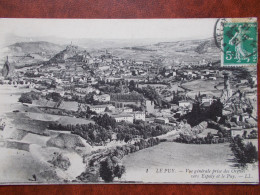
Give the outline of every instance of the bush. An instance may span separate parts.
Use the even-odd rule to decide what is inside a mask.
[[[22,103],[27,103],[32,104],[33,99],[34,100],[38,100],[40,96],[40,93],[39,93],[32,91],[30,92],[29,92],[21,94],[21,96],[18,101]]]
[[[125,167],[116,162],[113,162],[111,158],[109,157],[106,158],[106,159],[100,162],[100,167],[99,171],[100,173],[100,177],[106,182],[111,182],[113,181],[115,177],[121,178],[121,177],[125,172]]]

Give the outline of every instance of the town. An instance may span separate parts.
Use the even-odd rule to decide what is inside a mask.
[[[44,132],[37,131],[32,133],[51,137],[47,142],[50,146],[60,148],[77,148],[77,152],[84,155],[84,149],[79,149],[87,144],[93,147],[111,146],[116,147],[124,147],[131,144],[135,146],[123,154],[116,155],[120,159],[128,153],[137,151],[143,148],[155,145],[160,141],[172,141],[191,144],[215,144],[229,142],[233,138],[239,136],[245,139],[257,139],[257,84],[256,71],[244,68],[222,67],[215,53],[204,58],[192,57],[185,56],[174,61],[165,63],[163,58],[139,60],[118,56],[108,49],[100,50],[96,52],[87,51],[71,43],[59,52],[51,56],[48,60],[17,67],[14,59],[11,63],[8,55],[3,65],[1,85],[25,90],[18,98],[23,109],[13,110],[13,114],[20,114],[25,113],[28,120],[36,121],[38,125],[42,127]],[[85,161],[92,162],[93,166],[102,166],[96,163],[103,162],[104,153],[100,154],[93,150],[93,155],[85,155]],[[88,169],[77,179],[82,180],[94,181],[94,173]],[[153,49],[137,48],[125,48],[125,50],[139,50],[152,53]],[[69,132],[77,137],[64,137],[63,132]],[[205,44],[202,44],[194,50],[199,54]],[[86,175],[87,171],[93,173],[90,180]],[[56,137],[46,131],[56,132]],[[141,140],[148,140],[142,147]],[[24,58],[32,58],[29,53]],[[113,161],[115,168],[119,165]],[[101,176],[105,181],[110,179]],[[81,143],[82,137],[85,143]],[[122,167],[119,171],[124,172]]]

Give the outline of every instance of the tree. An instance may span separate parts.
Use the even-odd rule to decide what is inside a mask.
[[[22,94],[18,101],[22,103],[25,103],[32,104],[32,99],[28,96],[24,94]]]
[[[129,91],[131,92],[135,90],[136,86],[135,82],[132,80],[129,82]]]
[[[222,117],[222,112],[224,107],[221,101],[220,100],[219,98],[218,100],[213,102],[210,107],[209,110],[209,118],[214,119],[212,120],[216,120],[217,117]]]
[[[31,104],[32,102],[32,100],[38,100],[40,96],[40,93],[32,91],[30,92],[29,92],[21,94],[21,96],[18,101],[23,103],[27,103]]]
[[[93,117],[93,118],[96,123],[101,126],[107,129],[111,128],[109,127],[115,128],[116,124],[116,120],[108,115],[106,114],[104,114],[104,115],[96,117],[97,116]]]
[[[188,120],[191,125],[196,125],[203,121],[204,120],[203,113],[201,110],[201,108],[200,103],[194,103],[192,109],[191,114],[190,112]]]
[[[113,169],[113,164],[110,158],[109,157],[107,158],[103,161],[100,162],[100,177],[106,182],[112,182],[114,178]]]
[[[122,176],[125,172],[125,167],[122,165],[117,165],[115,168],[114,173],[115,177],[121,178]]]
[[[51,94],[53,101],[57,102],[61,100],[61,96],[60,93],[56,92],[54,92]]]
[[[256,147],[250,142],[246,144],[244,144],[243,139],[238,134],[232,141],[230,145],[231,147],[231,149],[234,154],[236,161],[242,166],[246,166],[247,163],[253,163],[258,161],[258,153]]]
[[[211,132],[210,131],[207,135],[206,139],[207,143],[211,143],[212,140],[214,136],[213,136]]]
[[[106,159],[100,162],[100,167],[99,171],[100,173],[100,177],[106,182],[111,182],[113,181],[115,177],[121,178],[123,174],[124,172],[125,174],[125,168],[122,164],[121,166],[118,161],[112,161],[111,157],[107,157]]]
[[[217,136],[218,134],[219,138],[223,138],[223,133],[220,131],[218,131]]]
[[[244,131],[243,136],[241,137],[246,138],[247,136],[247,131]]]
[[[250,142],[246,144],[245,148],[245,152],[247,160],[247,162],[252,163],[256,162],[257,160],[258,162],[258,153],[256,147],[251,143],[253,142]]]

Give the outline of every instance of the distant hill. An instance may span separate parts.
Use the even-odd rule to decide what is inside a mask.
[[[9,46],[8,47],[11,53],[17,53],[15,54],[21,53],[28,54],[45,52],[46,53],[56,53],[64,49],[64,46],[63,46],[56,44],[48,42],[43,41],[39,41],[37,42],[20,42],[13,44]]]
[[[34,42],[18,42],[11,45],[5,47],[1,49],[0,56],[0,64],[3,65],[7,55],[8,56],[11,63],[15,65],[15,67],[22,67],[25,65],[42,62],[47,61],[50,59],[57,53],[64,49],[66,47],[60,45],[48,42],[42,41],[38,41]]]
[[[210,39],[194,40],[174,41],[164,42],[160,42],[153,44],[131,47],[116,48],[112,48],[109,50],[113,55],[128,59],[132,59],[138,61],[144,61],[148,60],[157,61],[156,59],[161,59],[159,64],[166,66],[178,65],[183,61],[194,61],[194,62],[203,60],[204,59],[208,61],[212,61],[214,62],[220,60],[220,56],[221,52],[216,46],[213,38],[208,38]]]

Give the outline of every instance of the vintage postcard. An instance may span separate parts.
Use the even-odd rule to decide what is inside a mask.
[[[0,21],[0,181],[1,185],[12,184],[120,183],[221,184],[259,184],[258,150],[257,76],[257,18],[185,19],[2,19]]]

